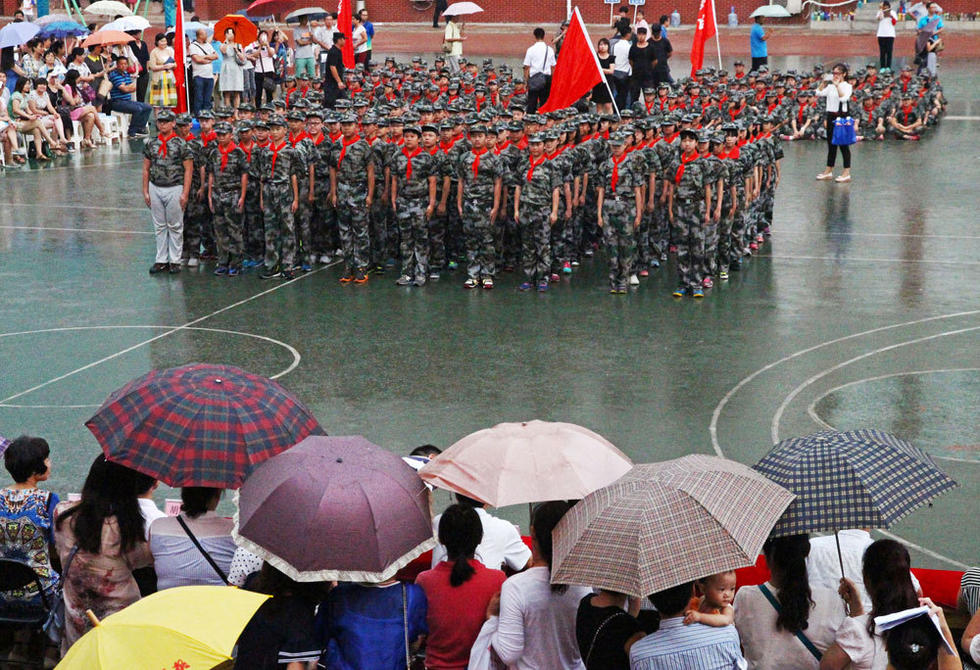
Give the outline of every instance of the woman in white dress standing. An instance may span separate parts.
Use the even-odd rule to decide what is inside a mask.
[[[219,84],[223,97],[225,106],[229,106],[235,109],[240,104],[242,93],[244,89],[244,75],[243,66],[245,62],[244,52],[241,46],[236,42],[234,29],[229,27],[225,30],[223,43],[221,44],[222,62],[219,78]]]

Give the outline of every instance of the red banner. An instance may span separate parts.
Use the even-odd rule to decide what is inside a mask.
[[[344,66],[349,69],[353,68],[355,64],[354,55],[354,48],[352,34],[352,11],[351,0],[340,0],[338,9],[337,30],[346,36],[345,44],[342,51],[343,61]]]
[[[695,77],[695,72],[703,67],[705,47],[708,40],[716,34],[716,21],[713,0],[701,0],[697,16],[696,27],[692,45],[690,58],[692,66],[691,77]]]
[[[188,96],[188,89],[186,79],[186,38],[184,34],[184,22],[182,5],[179,0],[176,4],[176,21],[174,39],[174,59],[177,66],[173,72],[176,80],[177,100],[176,113],[185,113],[189,111]]]
[[[598,59],[577,6],[573,12],[570,24],[565,34],[553,73],[549,97],[546,103],[536,111],[541,113],[569,107],[581,98],[596,85],[605,81]]]

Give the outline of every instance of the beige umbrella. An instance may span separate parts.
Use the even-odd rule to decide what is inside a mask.
[[[111,17],[122,16],[129,16],[133,15],[132,10],[125,4],[116,0],[99,0],[83,9],[83,13],[93,16]]]
[[[497,507],[559,499],[578,499],[620,478],[632,468],[632,461],[604,437],[575,424],[534,420],[520,423],[504,423],[474,433],[458,441],[418,471],[421,478],[434,486],[454,491]]]
[[[592,493],[574,506],[554,530],[552,583],[586,585],[642,597],[691,580],[754,564],[769,532],[795,496],[748,467],[729,460],[703,455],[691,455],[670,461],[636,465],[630,473],[609,486]]]

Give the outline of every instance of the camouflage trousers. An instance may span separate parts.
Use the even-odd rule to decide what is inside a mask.
[[[368,213],[366,204],[366,190],[357,190],[338,185],[337,190],[337,222],[342,250],[346,269],[349,273],[367,269],[370,261],[370,249]]]
[[[571,256],[572,221],[567,217],[569,213],[563,200],[559,207],[558,219],[551,229],[550,233],[551,249],[551,273],[560,273],[565,262],[570,262]],[[550,213],[550,208],[546,205],[544,209]]]
[[[666,201],[662,203],[658,197],[655,201],[653,216],[650,235],[651,251],[651,255],[658,260],[664,256],[668,251],[670,239],[670,228],[669,213]]]
[[[731,250],[729,256],[729,266],[736,261],[740,260],[746,253],[747,248],[746,239],[747,235],[746,231],[747,221],[747,204],[744,190],[737,192],[737,202],[735,215],[732,220],[731,233]]]
[[[300,265],[305,264],[309,265],[313,263],[311,228],[311,215],[312,205],[309,201],[309,184],[303,180],[299,187],[299,204],[294,216],[294,226],[296,238],[296,264]]]
[[[329,183],[323,183],[319,179],[315,182],[314,195],[314,200],[310,208],[310,237],[311,251],[314,256],[326,255],[331,253],[337,248],[333,242],[328,222],[335,223],[334,210],[328,201],[329,189]]]
[[[609,280],[611,286],[625,286],[628,282],[635,254],[635,224],[636,211],[635,200],[631,194],[625,199],[610,198],[603,201],[603,239],[609,265]]]
[[[701,277],[700,270],[703,265],[704,245],[704,223],[705,205],[702,199],[683,200],[675,198],[674,203],[673,240],[677,247],[677,260],[678,286],[694,289],[693,288],[700,285]]]
[[[492,201],[480,199],[464,199],[462,206],[462,213],[461,220],[466,252],[468,278],[474,279],[493,278],[495,271],[495,254],[493,230],[490,220],[490,212],[492,208]]]
[[[517,265],[521,249],[521,236],[517,225],[512,216],[513,207],[512,194],[505,189],[500,208],[500,214],[494,228],[494,238],[496,258],[498,262],[507,267],[513,267]]]
[[[244,254],[251,259],[258,260],[264,256],[265,238],[262,211],[260,206],[259,191],[260,185],[251,180],[247,187],[243,220]]]
[[[532,283],[539,282],[548,278],[552,264],[551,257],[551,240],[553,228],[550,223],[550,216],[551,210],[549,204],[533,205],[522,205],[521,218],[519,225],[521,244],[520,262],[526,281]]]
[[[240,191],[236,190],[223,192],[212,190],[212,202],[214,209],[214,224],[217,252],[217,262],[218,266],[235,267],[240,267],[243,253],[243,237],[242,214],[237,208]]]
[[[390,234],[388,223],[391,215],[390,199],[384,198],[379,192],[373,200],[369,212],[370,264],[383,267],[387,259],[393,256],[392,251],[389,247],[389,238],[396,236]]]
[[[433,271],[439,272],[445,269],[446,261],[446,228],[448,219],[448,215],[445,211],[442,215],[435,213],[428,221],[428,232],[429,250],[428,257],[430,266]]]
[[[578,243],[577,247],[580,253],[591,247],[599,241],[602,233],[597,228],[598,203],[596,191],[594,187],[587,188],[585,203],[581,220],[581,228],[578,232]]]
[[[723,201],[722,208],[721,218],[717,226],[717,250],[715,256],[715,260],[718,272],[727,272],[733,260],[737,258],[734,254],[734,246],[733,227],[737,213],[733,216],[729,214],[732,205],[727,198]]]
[[[183,248],[183,258],[200,257],[202,244],[205,244],[205,231],[207,231],[207,239],[213,239],[210,230],[212,226],[210,213],[205,195],[203,200],[198,199],[197,191],[192,188],[184,216],[185,223],[184,227]]]
[[[720,221],[716,222],[713,218],[710,222],[704,226],[704,244],[699,273],[702,278],[716,274],[718,270],[717,253],[719,243],[720,227]]]
[[[446,253],[448,261],[461,261],[466,256],[466,246],[464,238],[463,220],[455,206],[458,186],[458,182],[451,182],[450,191],[448,198],[446,230],[445,238],[446,242]]]
[[[294,266],[296,253],[296,240],[294,222],[294,214],[291,209],[293,192],[290,183],[283,184],[263,184],[263,215],[265,239],[265,255],[264,264],[267,269],[273,269],[277,267],[288,270]]]
[[[429,269],[428,258],[429,247],[428,230],[428,222],[425,215],[428,202],[428,195],[417,198],[409,198],[399,197],[395,214],[399,232],[402,275],[423,281],[427,278]]]
[[[772,224],[775,191],[773,185],[762,189],[761,195],[763,198],[761,228],[760,232],[769,230]]]

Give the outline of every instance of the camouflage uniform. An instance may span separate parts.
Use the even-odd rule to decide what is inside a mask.
[[[745,198],[744,176],[744,169],[739,150],[736,146],[732,151],[725,151],[721,160],[725,165],[727,173],[723,198],[721,218],[718,227],[718,240],[717,259],[719,272],[728,272],[733,261],[741,257],[736,246],[736,221],[741,218],[741,208]],[[733,202],[731,191],[733,185],[735,189],[735,197]],[[730,215],[733,203],[735,207],[735,215]]]
[[[676,176],[682,164],[680,153],[669,166],[668,173],[674,175],[673,218],[672,234],[674,242],[677,246],[678,286],[692,290],[699,286],[701,281],[700,271],[704,249],[704,225],[705,207],[704,198],[706,181],[704,163],[702,159],[696,159],[685,164],[683,173],[679,181]]]
[[[291,207],[293,199],[292,178],[301,179],[303,175],[301,162],[293,148],[289,144],[285,138],[277,152],[271,143],[268,147],[260,147],[253,155],[253,177],[261,180],[265,239],[265,256],[264,263],[267,270],[281,268],[287,271],[295,265],[296,243],[294,216]]]
[[[440,178],[441,165],[438,158],[420,148],[419,153],[410,159],[403,149],[394,156],[391,179],[397,180],[396,217],[398,224],[400,240],[400,253],[402,264],[402,275],[412,278],[417,282],[424,282],[428,275],[428,255],[429,245],[426,212],[429,202],[429,177]],[[411,162],[411,179],[406,175]]]
[[[714,218],[714,209],[719,195],[718,188],[725,188],[728,178],[727,166],[720,159],[713,155],[709,155],[700,159],[704,164],[704,185],[710,184],[712,188],[712,210],[708,213],[711,219],[704,227],[704,246],[703,255],[701,259],[700,274],[703,278],[715,274],[718,270],[717,256],[720,221],[716,222]]]
[[[478,157],[471,151],[467,151],[459,160],[456,171],[459,182],[459,188],[463,190],[461,219],[466,250],[468,277],[472,279],[492,279],[495,273],[494,238],[490,216],[494,201],[495,182],[503,177],[503,169],[499,158],[489,151],[484,152]],[[478,173],[474,174],[474,163],[479,160]]]
[[[294,226],[296,238],[296,264],[310,266],[314,261],[311,228],[311,215],[312,207],[309,201],[310,188],[309,183],[309,176],[310,168],[315,166],[317,155],[317,150],[311,139],[303,132],[296,138],[287,138],[296,155],[298,164],[298,182],[299,204],[294,216]]]
[[[244,152],[236,146],[226,156],[218,149],[209,156],[208,173],[213,176],[211,197],[214,213],[214,225],[217,248],[217,265],[224,267],[240,267],[243,253],[242,214],[237,207],[241,191],[241,176],[247,173],[249,165]]]
[[[184,162],[193,158],[190,148],[185,141],[175,136],[168,140],[165,148],[157,135],[146,140],[143,152],[144,158],[150,161],[149,181],[150,185],[150,205],[156,237],[156,263],[179,263],[183,242],[184,224],[179,202],[183,189],[185,168]]]
[[[552,266],[550,242],[552,226],[550,220],[554,191],[563,187],[561,168],[556,161],[546,159],[532,168],[530,155],[522,160],[522,163],[517,167],[515,185],[521,189],[519,208],[520,219],[518,225],[521,238],[521,251],[520,262],[527,282],[531,283],[547,281]],[[527,175],[531,171],[531,180]]]
[[[370,261],[370,244],[366,200],[368,193],[368,166],[374,159],[374,152],[367,142],[358,137],[355,141],[345,147],[343,139],[333,146],[332,163],[336,172],[337,219],[346,268],[348,274],[367,269]]]
[[[333,209],[329,202],[330,180],[329,176],[330,158],[333,145],[328,136],[323,135],[318,144],[314,142],[314,152],[312,157],[314,168],[314,198],[311,206],[310,225],[310,242],[313,256],[327,255],[336,248],[332,243],[328,228],[329,212]]]
[[[662,193],[663,183],[672,182],[675,173],[670,171],[670,166],[679,154],[680,150],[677,141],[671,142],[663,140],[653,145],[658,155],[660,166],[660,171],[658,175],[660,183],[654,209],[653,246],[658,250],[660,260],[664,259],[668,251],[672,234],[667,201],[661,202],[660,196]]]
[[[388,258],[392,257],[390,245],[394,236],[389,234],[388,222],[391,211],[390,198],[383,198],[385,185],[383,176],[385,167],[390,166],[390,161],[394,159],[395,153],[389,149],[394,146],[395,150],[400,153],[400,147],[383,142],[378,137],[371,140],[364,139],[370,146],[375,167],[376,183],[369,215],[370,262],[372,266],[383,267]]]
[[[547,161],[553,163],[559,175],[561,187],[557,222],[551,227],[550,233],[551,239],[551,273],[556,274],[561,272],[563,264],[570,260],[570,252],[567,247],[570,226],[566,215],[572,213],[567,211],[567,203],[564,190],[566,183],[573,191],[574,176],[573,172],[574,166],[573,157],[565,151],[561,151]]]
[[[263,258],[265,243],[263,219],[260,204],[260,197],[261,185],[260,181],[252,178],[252,167],[259,147],[254,142],[248,151],[242,150],[246,158],[247,169],[250,175],[246,191],[243,221],[243,229],[244,255],[251,260],[258,261]]]
[[[446,243],[445,239],[448,210],[454,207],[455,203],[449,201],[447,196],[447,211],[440,214],[436,211],[428,221],[428,236],[429,244],[428,261],[432,272],[440,272],[445,268],[446,258]],[[437,178],[436,204],[440,203],[443,196],[443,181],[448,172],[446,156],[436,145],[430,153],[433,160],[433,170]]]
[[[603,237],[609,264],[609,280],[612,287],[622,287],[627,284],[632,268],[635,251],[635,230],[636,206],[635,189],[643,187],[645,177],[640,162],[631,152],[622,156],[618,165],[612,155],[599,167],[599,184],[604,190],[602,214],[603,222]],[[615,168],[617,177],[615,187],[611,184]]]
[[[205,194],[202,198],[198,195],[202,188],[201,170],[206,167],[210,155],[214,146],[213,141],[206,148],[198,138],[190,139],[187,143],[194,161],[192,183],[187,206],[185,210],[185,221],[183,243],[183,258],[198,258],[201,254],[202,242],[212,237],[211,228],[211,218]]]

